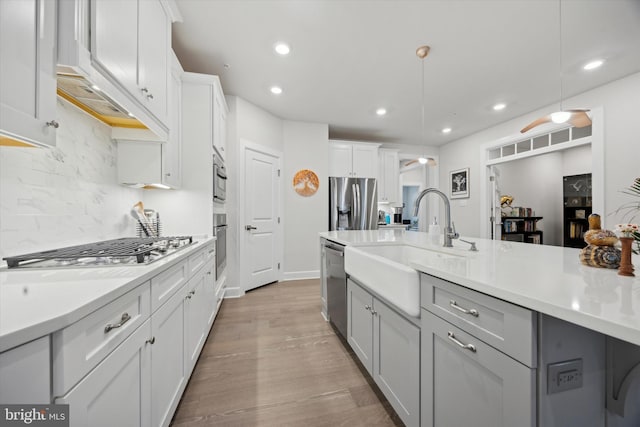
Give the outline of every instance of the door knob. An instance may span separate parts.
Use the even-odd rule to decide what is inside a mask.
[[[245,228],[245,230],[249,231],[253,230],[257,230],[257,227],[254,227],[250,225],[246,225]]]

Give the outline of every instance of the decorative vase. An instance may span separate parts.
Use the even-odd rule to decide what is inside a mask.
[[[635,276],[633,272],[634,268],[631,260],[632,248],[632,244],[634,240],[632,237],[620,237],[619,239],[621,243],[621,259],[619,269],[619,275],[626,276]]]

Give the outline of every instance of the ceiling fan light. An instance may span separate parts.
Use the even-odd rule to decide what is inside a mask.
[[[420,164],[426,164],[428,163],[428,159],[424,157],[420,157],[418,160]]]
[[[571,116],[571,113],[566,111],[558,111],[560,112],[555,112],[551,114],[551,119],[554,123],[559,124],[567,122]]]
[[[589,71],[587,70],[592,70],[597,68],[601,66],[602,65],[604,61],[602,60],[596,60],[592,61],[583,66],[583,69]]]

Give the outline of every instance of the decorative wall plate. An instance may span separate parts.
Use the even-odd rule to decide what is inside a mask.
[[[293,186],[296,192],[302,196],[306,197],[311,196],[316,193],[319,187],[319,180],[317,176],[313,171],[306,169],[302,169],[296,173],[293,179]]]

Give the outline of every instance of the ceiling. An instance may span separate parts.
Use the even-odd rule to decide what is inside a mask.
[[[173,25],[173,46],[186,71],[219,75],[226,94],[237,95],[283,119],[324,123],[329,123],[330,137],[407,144],[424,144],[438,146],[551,104],[559,108],[560,86],[559,2],[555,0],[429,0],[422,1],[310,0],[276,1],[261,0],[176,0],[184,21]],[[562,78],[564,99],[640,71],[640,0],[563,0],[562,7]],[[425,129],[423,138],[421,128],[422,62],[415,54],[416,48],[425,44],[431,45],[431,52],[424,62]],[[273,47],[279,40],[288,43],[292,52],[286,56],[275,54]],[[605,59],[604,66],[585,72],[581,67],[594,58]],[[275,96],[268,90],[274,85],[282,87],[283,93]],[[498,113],[491,107],[500,101],[508,106]],[[378,107],[385,107],[389,113],[381,117],[374,114]],[[595,106],[566,104],[564,108],[587,108]],[[447,136],[440,131],[447,126],[453,129]]]

